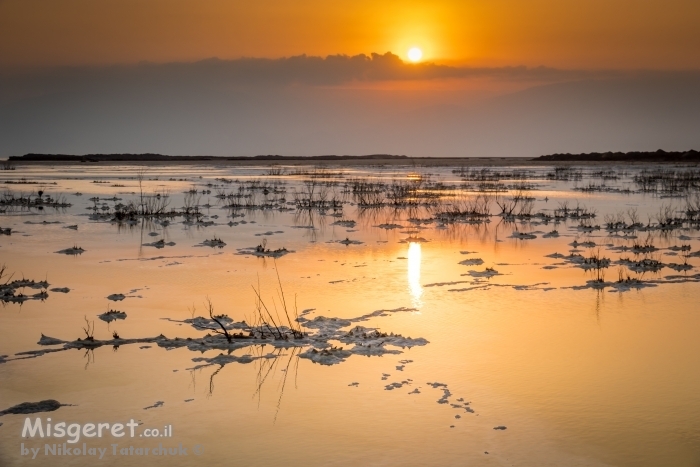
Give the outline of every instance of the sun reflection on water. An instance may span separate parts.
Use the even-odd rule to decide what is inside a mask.
[[[421,298],[423,291],[420,280],[421,270],[421,243],[409,243],[408,254],[408,269],[407,273],[409,290],[413,303],[414,307],[419,308],[422,304]]]

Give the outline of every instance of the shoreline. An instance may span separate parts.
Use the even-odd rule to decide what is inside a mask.
[[[153,167],[179,165],[208,165],[222,167],[260,166],[265,167],[281,166],[322,167],[358,166],[427,167],[478,167],[482,166],[495,167],[526,166],[542,167],[547,166],[612,166],[621,165],[646,166],[664,165],[671,166],[695,166],[700,165],[699,161],[617,160],[551,160],[535,159],[528,157],[478,157],[450,158],[446,157],[367,159],[369,158],[327,159],[310,159],[301,157],[282,160],[258,159],[229,159],[225,158],[140,161],[132,160],[87,162],[71,160],[22,160],[0,161],[13,167],[30,166],[149,166]]]

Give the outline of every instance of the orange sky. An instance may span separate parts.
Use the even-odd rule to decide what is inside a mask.
[[[391,51],[405,58],[409,46],[422,47],[425,60],[472,65],[543,65],[568,68],[700,68],[700,3],[696,0],[493,0],[393,1],[363,0],[272,0],[261,2],[233,0],[0,0],[0,66],[40,66],[66,64],[110,64],[115,63],[189,61],[210,57],[237,58],[242,56],[279,57],[306,53],[310,55],[351,54]]]

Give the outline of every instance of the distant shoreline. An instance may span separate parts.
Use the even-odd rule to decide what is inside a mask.
[[[80,162],[144,162],[167,161],[246,161],[255,162],[311,160],[316,161],[371,160],[411,159],[404,155],[379,154],[361,155],[325,155],[300,157],[276,155],[267,155],[232,157],[225,157],[201,155],[197,156],[185,155],[178,155],[174,156],[152,153],[133,154],[129,153],[117,154],[89,154],[83,155],[61,154],[42,154],[31,153],[21,156],[12,156],[7,159],[11,161],[44,161],[57,162],[61,161]]]
[[[616,152],[572,154],[560,154],[544,155],[532,160],[535,161],[566,162],[571,161],[588,161],[595,162],[599,161],[628,162],[700,162],[700,152],[693,150],[685,151],[667,152],[661,149],[653,152]]]
[[[413,157],[402,155],[378,154],[352,156],[348,155],[294,156],[266,155],[243,157],[191,156],[172,156],[152,153],[140,154],[90,154],[82,155],[60,154],[26,154],[22,156],[11,156],[6,163],[12,164],[43,165],[49,164],[66,165],[80,164],[123,165],[209,164],[218,166],[269,165],[309,165],[326,166],[341,165],[436,166],[494,166],[503,167],[517,165],[532,165],[536,166],[555,165],[611,165],[620,163],[640,165],[666,163],[700,163],[700,152],[693,150],[682,152],[668,152],[660,150],[653,152],[618,152],[545,155],[538,157]]]

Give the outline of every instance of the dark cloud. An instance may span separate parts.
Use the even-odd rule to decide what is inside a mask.
[[[564,70],[544,67],[529,68],[525,67],[480,68],[447,66],[430,63],[413,64],[404,62],[397,56],[391,53],[379,54],[374,53],[370,55],[334,55],[323,58],[304,55],[277,59],[245,58],[234,60],[209,59],[196,62],[180,63],[123,65],[96,67],[65,67],[29,70],[0,70],[0,98],[5,100],[38,93],[59,92],[88,88],[95,89],[112,89],[116,87],[169,85],[167,86],[278,86],[299,84],[304,85],[340,85],[353,82],[403,81],[484,78],[506,81],[555,82],[568,80],[619,76],[621,72],[607,71]]]

